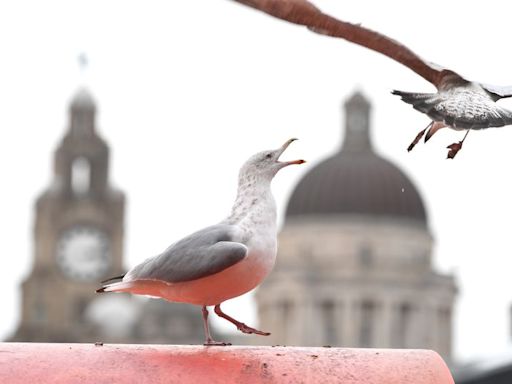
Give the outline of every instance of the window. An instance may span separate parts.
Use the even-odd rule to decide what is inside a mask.
[[[74,313],[76,317],[76,321],[80,323],[85,321],[85,316],[86,310],[89,304],[90,300],[86,298],[80,297],[75,301],[74,305],[74,309],[73,313]]]
[[[282,334],[282,338],[284,342],[288,342],[288,338],[289,330],[293,323],[292,313],[293,309],[293,305],[291,301],[287,300],[283,300],[279,302],[279,313],[281,314]]]
[[[33,312],[33,321],[36,323],[43,323],[47,321],[47,319],[46,306],[41,297],[37,297],[34,307]]]
[[[289,301],[285,300],[283,300],[280,304],[281,309],[281,313],[283,321],[286,324],[288,324],[291,319],[291,315],[292,305]]]
[[[443,307],[438,309],[438,327],[439,341],[439,345],[444,346],[445,350],[449,350],[450,346],[449,342],[451,339],[451,326],[452,318],[451,309],[448,307]]]
[[[84,157],[78,157],[73,161],[71,169],[71,187],[74,195],[81,196],[85,195],[89,192],[90,186],[90,179],[91,173],[90,164],[88,160]]]
[[[373,343],[374,335],[374,328],[375,308],[375,304],[370,301],[364,301],[361,305],[361,310],[360,333],[360,347],[371,347]]]
[[[328,345],[335,345],[339,344],[337,328],[336,313],[336,307],[335,303],[331,300],[326,300],[321,303],[321,313],[324,332],[324,338],[323,342]]]
[[[408,348],[408,340],[410,331],[412,314],[412,306],[407,303],[402,303],[399,307],[398,311],[397,332],[396,346],[400,348]]]
[[[359,256],[360,264],[363,268],[368,268],[372,266],[373,262],[373,255],[371,247],[367,244],[360,246],[359,252]]]

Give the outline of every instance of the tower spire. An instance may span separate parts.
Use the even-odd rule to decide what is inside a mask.
[[[73,135],[84,136],[88,136],[93,134],[95,130],[95,121],[96,105],[92,96],[88,90],[84,87],[81,87],[76,93],[71,102],[70,107],[70,133]]]
[[[77,66],[79,70],[78,90],[73,97],[69,107],[70,119],[70,134],[76,136],[89,136],[93,134],[95,130],[94,124],[96,109],[96,104],[91,94],[88,90],[87,72],[89,65],[89,59],[87,53],[82,50],[76,57]]]
[[[80,69],[83,73],[87,68],[88,62],[88,58],[86,53],[85,52],[81,52],[78,56],[77,58]]]
[[[356,91],[351,97],[346,100],[344,104],[345,114],[345,127],[344,125],[345,136],[341,150],[349,152],[363,152],[372,151],[372,146],[370,138],[370,116],[371,106],[369,102],[360,91]]]
[[[87,85],[87,76],[89,65],[89,59],[87,53],[82,51],[76,56],[79,72],[79,86],[82,87],[86,87]]]

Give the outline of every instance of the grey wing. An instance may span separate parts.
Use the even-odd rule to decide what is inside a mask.
[[[440,83],[445,74],[442,67],[425,61],[404,45],[384,35],[356,24],[345,22],[324,13],[307,0],[234,0],[258,10],[295,24],[304,25],[314,32],[334,37],[342,38],[385,55],[409,68],[436,86]]]
[[[443,122],[450,127],[464,129],[482,129],[492,127],[499,127],[512,124],[512,112],[509,111],[497,105],[491,100],[487,98],[478,102],[468,102],[468,98],[463,95],[460,97],[446,96],[442,93],[414,93],[398,91],[394,90],[393,94],[400,96],[403,101],[410,104],[417,110],[426,114],[435,121]]]
[[[500,127],[512,124],[512,112],[504,108],[494,105],[493,108],[489,108],[485,110],[484,114],[484,118],[474,124],[474,128],[477,129],[492,127]],[[481,120],[485,120],[482,123]]]
[[[464,129],[484,129],[494,127],[500,127],[512,124],[512,113],[506,109],[493,105],[479,104],[481,105],[473,105],[468,110],[461,113],[455,112],[452,110],[447,110],[435,108],[430,112],[428,114],[431,118],[438,121],[442,121],[447,125],[455,128]]]
[[[181,282],[193,280],[208,276],[219,272],[239,262],[245,258],[249,250],[244,244],[234,241],[237,228],[230,225],[219,224],[205,228],[186,237],[172,245],[159,255],[146,261],[130,270],[123,280],[128,281],[139,279],[161,280],[168,282]]]

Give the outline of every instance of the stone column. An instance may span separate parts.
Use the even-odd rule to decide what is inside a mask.
[[[342,325],[342,338],[345,346],[351,346],[353,347],[359,345],[360,321],[360,312],[359,301],[356,300],[356,298],[348,294],[344,299],[344,307]]]

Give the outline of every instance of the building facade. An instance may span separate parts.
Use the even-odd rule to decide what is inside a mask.
[[[453,277],[435,272],[432,267],[432,236],[429,230],[425,208],[419,193],[407,176],[398,168],[374,152],[370,138],[370,104],[359,92],[345,102],[345,137],[343,145],[337,153],[312,168],[299,182],[292,194],[287,207],[285,222],[279,237],[279,252],[275,269],[256,293],[261,329],[272,330],[269,343],[291,345],[402,348],[427,348],[437,350],[446,360],[451,357],[452,316],[456,287]]]
[[[69,109],[69,125],[54,155],[54,173],[52,183],[38,198],[35,207],[34,244],[33,264],[30,273],[22,284],[22,299],[20,324],[10,341],[65,342],[92,342],[96,341],[136,343],[202,342],[202,323],[199,309],[194,307],[154,300],[146,300],[123,294],[98,295],[94,292],[100,285],[101,280],[124,273],[124,234],[125,194],[112,186],[109,180],[109,148],[96,129],[96,105],[90,93],[81,88],[72,99]]]

